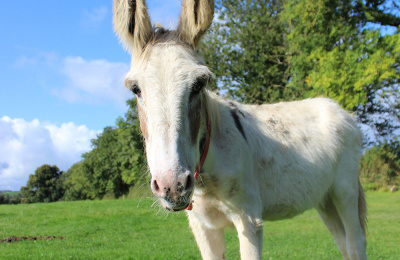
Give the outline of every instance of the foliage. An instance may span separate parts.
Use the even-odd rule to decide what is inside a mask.
[[[371,22],[387,26],[395,26],[399,24],[400,18],[387,8],[391,1],[347,1],[331,0],[313,1],[299,0],[297,1],[286,1],[283,17],[290,25],[290,31],[288,37],[290,56],[291,74],[290,85],[306,90],[304,97],[327,96],[335,99],[348,110],[356,111],[359,122],[370,126],[376,140],[375,144],[381,143],[385,140],[392,138],[391,133],[398,128],[399,119],[389,116],[394,112],[398,111],[399,101],[394,99],[390,102],[380,102],[384,99],[399,91],[399,67],[400,36],[397,31],[391,35],[382,35],[378,30],[372,29]],[[374,145],[374,140],[364,140],[364,146]]]
[[[158,207],[151,208],[153,200],[145,198],[130,200],[61,202],[49,204],[19,205],[15,206],[5,205],[0,206],[0,240],[12,236],[49,236],[64,237],[64,240],[36,241],[27,241],[12,243],[0,243],[1,259],[26,259],[49,258],[66,259],[72,258],[84,259],[202,259],[184,213],[158,213]],[[263,259],[311,259],[342,259],[335,245],[332,237],[319,218],[315,210],[311,210],[291,219],[280,221],[264,222]],[[396,238],[400,232],[400,193],[375,193],[367,194],[369,217],[369,225],[367,253],[370,259],[398,259],[400,251]],[[232,229],[227,229],[225,234],[227,251],[226,259],[239,259],[239,244],[236,232]]]
[[[400,12],[400,7],[398,1],[394,0],[395,1],[373,0],[368,0],[364,1],[355,1],[356,10],[360,12],[363,20],[377,23],[383,25],[388,25],[396,27],[400,26],[400,18],[393,15],[393,12]]]
[[[1,191],[0,192],[0,205],[3,204],[17,204],[21,203],[22,196],[20,192],[17,191],[3,190]]]
[[[292,76],[290,84],[308,89],[308,96],[324,95],[336,99],[346,108],[352,110],[359,105],[366,103],[368,92],[375,89],[381,89],[385,82],[398,78],[396,71],[397,63],[395,57],[397,55],[395,50],[400,47],[398,34],[383,36],[376,30],[363,28],[368,21],[364,9],[359,6],[359,1],[344,1],[334,0],[312,1],[301,0],[297,1],[286,1],[284,17],[290,25],[290,32],[288,36],[290,55],[291,72]],[[380,1],[382,5],[386,1]]]
[[[129,109],[125,115],[125,119],[121,117],[117,119],[117,126],[119,130],[119,141],[122,145],[122,155],[119,159],[121,162],[122,167],[121,170],[121,175],[124,182],[131,186],[137,183],[147,182],[147,176],[145,176],[146,166],[145,167],[146,161],[144,151],[144,144],[142,135],[140,133],[140,129],[138,117],[138,112],[136,106],[136,99],[131,99],[127,101]]]
[[[107,126],[97,138],[92,140],[92,145],[93,149],[89,152],[83,155],[85,168],[88,172],[87,176],[91,186],[93,187],[90,195],[92,199],[97,198],[103,198],[107,193],[109,197],[112,193],[116,198],[127,192],[129,188],[127,184],[122,181],[121,172],[120,173],[121,164],[119,158],[121,152],[122,146],[118,141],[118,130]]]
[[[21,200],[22,196],[20,192],[4,191],[0,191],[0,205],[3,204],[17,204],[21,203]]]
[[[363,156],[360,165],[360,180],[363,185],[364,189],[369,190],[388,189],[388,187],[394,185],[399,188],[400,184],[400,180],[399,176],[400,172],[400,142],[398,141],[391,143],[386,143],[380,146],[375,146],[367,150]]]
[[[0,204],[8,204],[9,200],[8,199],[5,195],[1,194],[0,195]]]
[[[66,179],[64,183],[65,192],[64,197],[66,201],[83,200],[90,199],[92,194],[93,194],[92,187],[86,174],[84,162],[83,161],[76,163],[67,171],[66,175]]]
[[[397,84],[383,88],[384,90],[381,89],[369,91],[368,94],[366,103],[358,107],[356,112],[358,121],[367,128],[370,134],[363,139],[364,147],[369,147],[373,145],[379,145],[386,142],[395,141],[396,133],[395,135],[395,130],[399,129],[400,125],[400,89],[398,84]]]
[[[52,166],[45,164],[35,170],[35,173],[30,175],[26,186],[21,187],[21,193],[23,197],[22,201],[26,203],[49,202],[53,202],[58,200],[63,197],[64,193],[63,182],[64,184],[63,173],[56,165]]]
[[[204,57],[207,64],[218,79],[218,84],[232,97],[247,103],[260,103],[294,99],[302,95],[297,89],[288,85],[289,73],[288,75],[289,63],[287,57],[286,24],[280,20],[280,13],[284,7],[281,0],[252,0],[248,1],[232,0],[219,0],[216,6],[217,18],[203,42],[201,53]]]
[[[112,198],[117,198],[128,193],[130,188],[143,180],[145,159],[143,148],[143,141],[140,133],[136,105],[136,99],[132,99],[127,101],[129,108],[124,118],[118,118],[115,127],[106,127],[103,131],[97,138],[92,140],[92,150],[83,155],[83,160],[75,164],[68,170],[67,175],[65,199],[70,200]]]

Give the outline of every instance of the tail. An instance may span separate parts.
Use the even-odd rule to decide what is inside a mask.
[[[358,182],[359,186],[358,205],[358,211],[360,223],[364,234],[366,234],[367,226],[367,208],[364,191],[362,186],[361,185],[359,180]]]

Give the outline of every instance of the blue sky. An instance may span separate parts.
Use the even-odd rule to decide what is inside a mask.
[[[38,167],[45,163],[58,166],[62,170],[66,170],[74,163],[80,160],[80,155],[90,149],[90,140],[105,127],[115,125],[115,121],[118,116],[123,116],[127,108],[124,102],[133,95],[123,88],[124,74],[129,70],[130,56],[123,49],[113,31],[112,24],[112,0],[63,1],[55,0],[43,0],[39,1],[21,0],[19,1],[2,1],[0,12],[0,72],[0,190],[4,189],[19,190],[21,186],[26,184],[29,176]],[[153,23],[158,22],[167,27],[176,25],[180,9],[180,0],[147,0],[149,11]]]

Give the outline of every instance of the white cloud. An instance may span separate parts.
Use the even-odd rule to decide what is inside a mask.
[[[84,16],[82,22],[85,27],[91,28],[100,26],[107,16],[109,12],[108,8],[104,6],[98,8],[88,11],[89,10],[84,10],[83,13]]]
[[[128,72],[129,68],[128,64],[117,62],[111,62],[104,60],[94,60],[88,61],[80,57],[67,57],[63,59],[62,64],[61,73],[67,77],[67,82],[65,87],[61,89],[54,89],[53,92],[58,96],[71,102],[90,103],[103,103],[111,101],[120,106],[125,105],[125,101],[132,96],[127,89],[123,87],[123,83],[124,75]]]
[[[20,55],[14,62],[13,66],[17,68],[30,68],[42,65],[45,65],[49,67],[54,67],[56,63],[57,65],[58,60],[59,60],[57,55],[53,52],[46,52],[31,48],[18,47],[21,51],[25,52],[29,52],[33,53],[28,57],[23,54]]]
[[[56,165],[62,170],[67,170],[73,164],[81,159],[81,154],[89,151],[91,145],[90,140],[94,138],[99,131],[90,130],[84,125],[78,126],[71,122],[57,125],[51,123],[41,122],[36,119],[28,122],[23,119],[12,119],[5,116],[0,119],[0,190],[19,190],[21,186],[26,185],[29,175],[34,173],[35,169],[44,164]]]
[[[75,57],[70,56],[63,58],[58,57],[54,52],[45,52],[37,50],[32,50],[33,54],[28,56],[20,55],[14,62],[13,66],[22,69],[28,69],[30,72],[35,70],[35,74],[41,83],[50,87],[51,93],[60,98],[68,101],[72,103],[82,103],[91,105],[106,104],[112,103],[122,110],[126,110],[126,100],[134,96],[124,86],[124,81],[125,75],[129,70],[129,65],[121,62],[111,62],[104,59],[92,60],[87,60],[79,56]],[[56,82],[51,78],[57,78]]]

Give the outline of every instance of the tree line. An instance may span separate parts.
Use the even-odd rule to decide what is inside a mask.
[[[400,159],[400,144],[393,132],[399,128],[400,98],[399,82],[400,38],[398,31],[400,22],[398,1],[370,0],[361,1],[325,0],[316,1],[300,0],[218,0],[216,4],[216,15],[212,27],[204,38],[200,53],[216,77],[211,87],[221,94],[245,103],[258,104],[295,100],[319,96],[325,96],[334,99],[346,109],[353,112],[358,122],[369,128],[371,134],[364,139],[363,144],[366,150],[361,163],[361,180],[366,188],[374,190],[384,188],[390,185],[399,185]],[[82,159],[65,172],[60,171],[57,166],[43,165],[30,175],[27,186],[21,188],[22,202],[48,202],[60,200],[70,200],[116,198],[128,194],[132,188],[148,181],[142,138],[140,134],[135,98],[128,101],[129,109],[125,116],[117,119],[115,127],[107,127],[92,142],[92,150],[82,155]],[[381,34],[380,28],[392,29],[392,34]]]
[[[8,190],[6,191],[0,191],[0,205],[3,204],[17,204],[21,203],[22,197],[21,193],[17,192],[13,192],[13,191]]]

